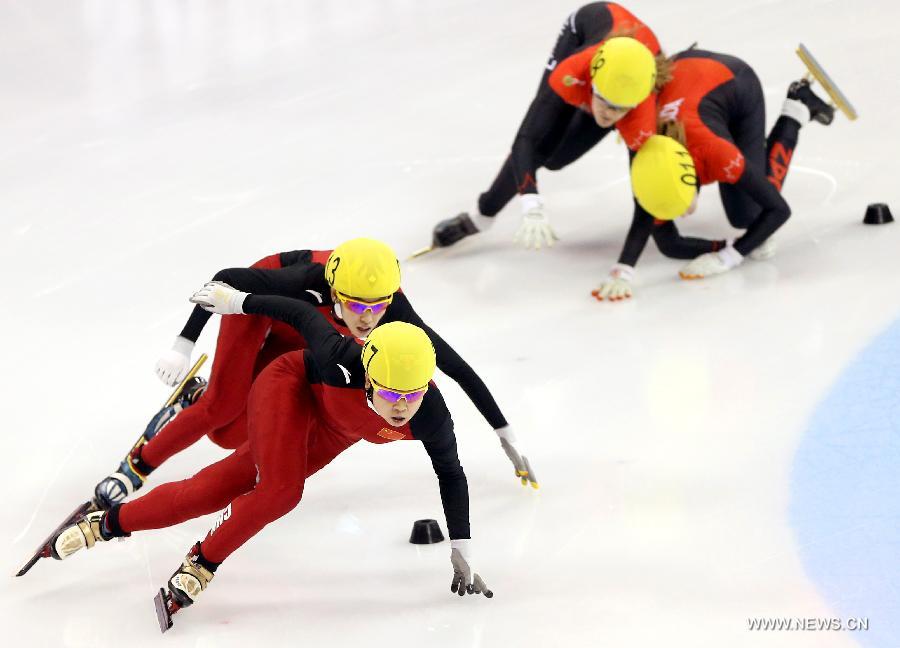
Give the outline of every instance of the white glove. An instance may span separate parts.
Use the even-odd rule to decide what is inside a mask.
[[[451,592],[456,593],[460,596],[467,594],[483,594],[487,598],[493,598],[493,592],[489,590],[481,577],[472,566],[470,539],[459,539],[451,541],[451,562],[454,574],[451,586]]]
[[[155,370],[159,379],[167,385],[174,386],[180,383],[185,377],[191,366],[191,354],[195,343],[178,335],[173,343],[172,348],[164,353],[157,362]]]
[[[521,196],[522,215],[522,222],[513,239],[514,243],[520,244],[527,248],[538,250],[543,245],[551,247],[558,238],[549,223],[549,219],[544,212],[542,200],[538,194],[525,194]]]
[[[726,247],[716,252],[712,252],[701,255],[689,262],[679,273],[682,279],[697,279],[724,273],[741,264],[744,257],[732,247],[730,243]]]
[[[634,267],[623,264],[617,263],[610,269],[609,278],[591,293],[596,299],[601,301],[605,299],[611,301],[617,301],[627,299],[631,297],[633,293],[631,284],[634,274]]]
[[[513,464],[516,476],[520,479],[523,486],[530,484],[534,489],[538,489],[539,485],[536,476],[527,459],[524,455],[520,455],[514,445],[516,438],[511,428],[507,426],[495,430],[500,440],[501,446],[509,459]]]
[[[220,314],[243,314],[242,305],[248,294],[235,289],[227,284],[219,281],[211,281],[206,284],[190,298],[191,302],[199,305],[207,311]]]

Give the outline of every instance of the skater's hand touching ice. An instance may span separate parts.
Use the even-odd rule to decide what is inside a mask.
[[[451,586],[451,592],[456,593],[460,596],[467,594],[482,594],[487,598],[493,598],[493,592],[488,589],[480,574],[476,572],[472,564],[470,539],[451,540],[451,562],[454,574]]]
[[[242,305],[248,293],[239,291],[225,283],[217,281],[211,281],[206,284],[190,298],[191,302],[199,305],[207,311],[220,314],[243,314]]]
[[[591,293],[597,300],[619,301],[630,298],[633,293],[631,284],[634,274],[634,267],[617,263],[612,268],[606,281]]]
[[[549,219],[544,211],[542,200],[538,194],[525,194],[521,196],[522,214],[522,223],[514,236],[514,242],[528,248],[539,250],[542,246],[551,247],[558,238],[550,225]]]
[[[175,340],[171,349],[165,352],[158,361],[155,368],[158,378],[167,385],[174,386],[180,383],[186,377],[191,365],[191,354],[194,347],[194,342],[178,335]]]
[[[522,486],[530,484],[535,489],[539,489],[539,484],[526,456],[520,454],[514,445],[516,438],[510,427],[506,426],[495,431],[500,439],[501,446],[509,459],[513,464],[516,476],[521,479]]]

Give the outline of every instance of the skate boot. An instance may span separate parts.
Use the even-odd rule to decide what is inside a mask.
[[[117,470],[96,485],[94,494],[97,505],[103,510],[107,510],[115,504],[123,501],[134,492],[140,489],[153,469],[145,464],[141,459],[140,454],[142,448],[147,439],[143,437],[139,443],[120,464]]]
[[[208,386],[206,379],[199,376],[194,376],[186,382],[173,407],[179,406],[178,411],[186,408],[195,403],[205,391]]]
[[[168,589],[161,588],[154,598],[154,603],[161,632],[166,633],[173,625],[172,616],[182,608],[192,605],[196,598],[208,585],[214,576],[218,564],[209,562],[203,558],[198,541],[185,558],[179,570],[174,573],[168,582]]]
[[[762,261],[770,259],[775,256],[777,249],[777,245],[773,237],[770,237],[748,254],[750,259],[757,261]]]
[[[204,560],[200,553],[200,544],[198,541],[184,559],[180,568],[173,574],[168,583],[169,593],[178,607],[187,607],[191,605],[214,577],[215,568]]]
[[[834,120],[835,108],[827,103],[815,94],[811,89],[809,81],[805,79],[801,79],[792,83],[789,87],[787,98],[793,100],[799,101],[805,105],[810,113],[810,120],[814,120],[824,125],[828,125]]]
[[[62,560],[84,548],[90,549],[98,542],[107,541],[113,537],[110,533],[104,531],[104,519],[105,511],[94,511],[81,518],[71,526],[66,527],[55,536],[50,543],[51,549],[51,555],[54,559]]]
[[[468,236],[479,233],[479,230],[468,213],[463,212],[452,218],[446,219],[441,221],[434,227],[432,245],[434,248],[441,247],[448,247]]]
[[[141,448],[150,440],[170,421],[180,412],[196,402],[205,391],[208,382],[201,377],[193,377],[187,382],[178,398],[173,405],[163,408],[152,418],[144,432],[114,472],[95,486],[95,501],[101,509],[107,510],[114,504],[122,501],[135,491],[140,489],[154,468],[141,461]]]

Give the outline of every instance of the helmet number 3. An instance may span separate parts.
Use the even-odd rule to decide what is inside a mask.
[[[331,283],[334,284],[336,280],[336,272],[339,266],[341,261],[341,257],[335,257],[332,264],[331,271]]]
[[[369,368],[374,357],[378,352],[378,348],[373,344],[370,341],[367,346],[371,349],[371,353],[368,358],[365,369],[368,374]]]

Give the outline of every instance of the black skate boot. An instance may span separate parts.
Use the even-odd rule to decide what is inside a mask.
[[[149,441],[170,421],[180,412],[196,402],[204,392],[208,383],[203,377],[193,377],[185,386],[174,404],[163,408],[152,418],[144,432],[114,472],[95,486],[95,502],[100,509],[107,510],[115,504],[122,501],[135,491],[140,489],[155,467],[147,465],[141,458],[142,447]]]
[[[443,247],[448,247],[468,236],[479,233],[480,230],[476,227],[468,213],[464,212],[454,217],[441,221],[434,227],[432,245],[434,248]]]
[[[828,125],[834,120],[835,108],[824,101],[813,92],[807,79],[802,79],[791,83],[787,96],[790,99],[799,101],[807,107],[810,113],[810,120],[814,120],[824,125]]]
[[[176,403],[181,405],[180,409],[184,409],[195,403],[205,391],[208,386],[207,380],[199,376],[194,376],[185,385]]]

